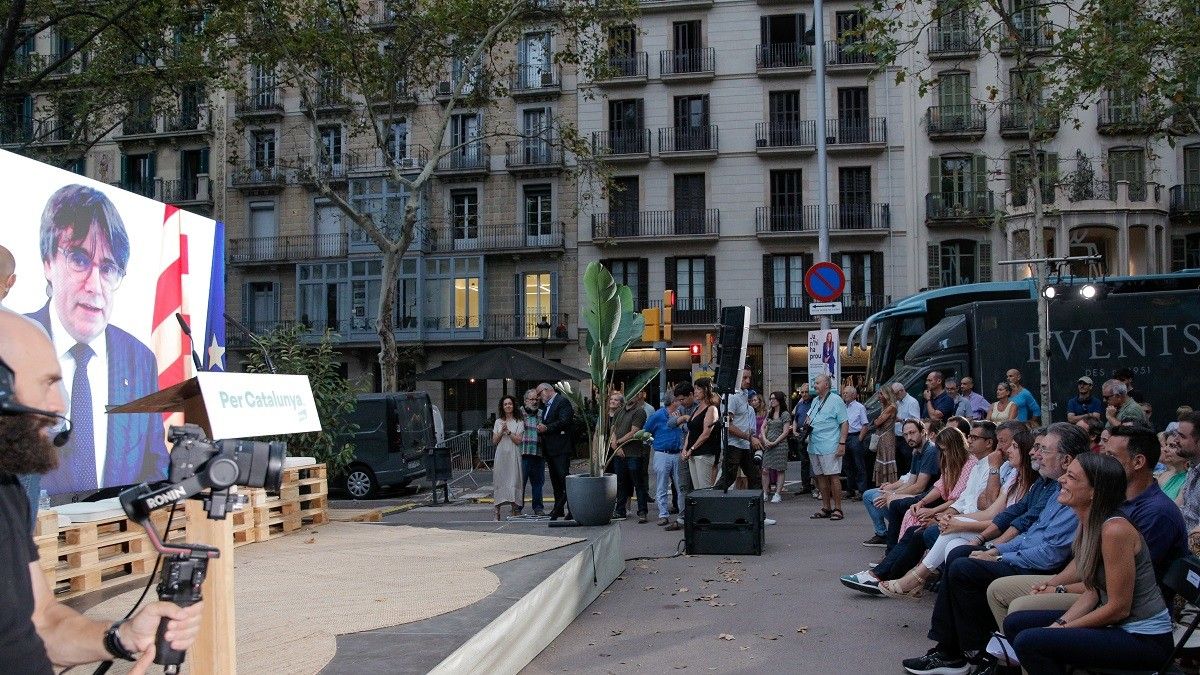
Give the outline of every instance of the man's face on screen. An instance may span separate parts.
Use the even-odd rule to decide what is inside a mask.
[[[123,272],[117,273],[118,268],[113,258],[110,244],[100,228],[94,224],[82,240],[71,240],[68,229],[60,234],[57,250],[45,267],[46,276],[52,288],[52,303],[67,332],[78,342],[89,342],[99,336],[108,324],[111,315],[113,294],[120,283]]]

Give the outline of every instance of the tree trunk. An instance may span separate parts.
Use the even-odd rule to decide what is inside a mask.
[[[381,289],[377,317],[377,331],[380,341],[379,363],[380,367],[380,391],[385,392],[393,392],[398,390],[398,359],[396,338],[393,318],[397,292],[397,286],[395,282],[398,277],[399,264],[405,249],[394,245],[383,252],[381,274]]]
[[[1052,254],[1047,255],[1044,242],[1044,207],[1042,189],[1043,180],[1039,152],[1039,142],[1035,135],[1040,117],[1041,105],[1040,95],[1035,98],[1027,86],[1023,93],[1028,113],[1026,144],[1030,169],[1030,178],[1028,183],[1032,201],[1032,217],[1030,237],[1031,259],[1056,257]],[[1037,263],[1034,268],[1037,310],[1039,370],[1040,388],[1038,396],[1042,412],[1042,420],[1048,422],[1052,408],[1050,380],[1051,373],[1049,343],[1049,302],[1044,294],[1046,281],[1052,269],[1048,263]]]

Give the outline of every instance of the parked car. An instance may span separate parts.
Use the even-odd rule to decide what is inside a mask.
[[[410,392],[358,395],[356,411],[351,416],[351,421],[357,425],[357,431],[339,440],[354,446],[355,454],[342,479],[342,486],[353,499],[374,499],[383,487],[403,487],[425,476],[424,455],[436,445],[434,409],[427,392]]]

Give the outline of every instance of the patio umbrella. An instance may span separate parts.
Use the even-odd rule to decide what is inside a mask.
[[[473,355],[457,361],[447,363],[415,376],[416,381],[440,381],[460,379],[492,379],[539,380],[553,383],[562,380],[582,381],[590,378],[589,374],[582,370],[535,356],[511,347],[501,347]]]

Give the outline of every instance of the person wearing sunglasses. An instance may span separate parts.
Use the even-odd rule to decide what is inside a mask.
[[[164,478],[168,463],[161,414],[105,415],[106,406],[120,405],[158,391],[158,366],[151,350],[131,334],[110,324],[117,289],[122,285],[130,259],[130,241],[119,213],[107,195],[85,185],[71,184],[54,191],[44,207],[40,227],[40,250],[49,298],[45,306],[28,316],[41,324],[50,335],[63,372],[72,426],[70,441],[61,449],[59,467],[42,477],[42,486],[51,495],[80,492]]]

